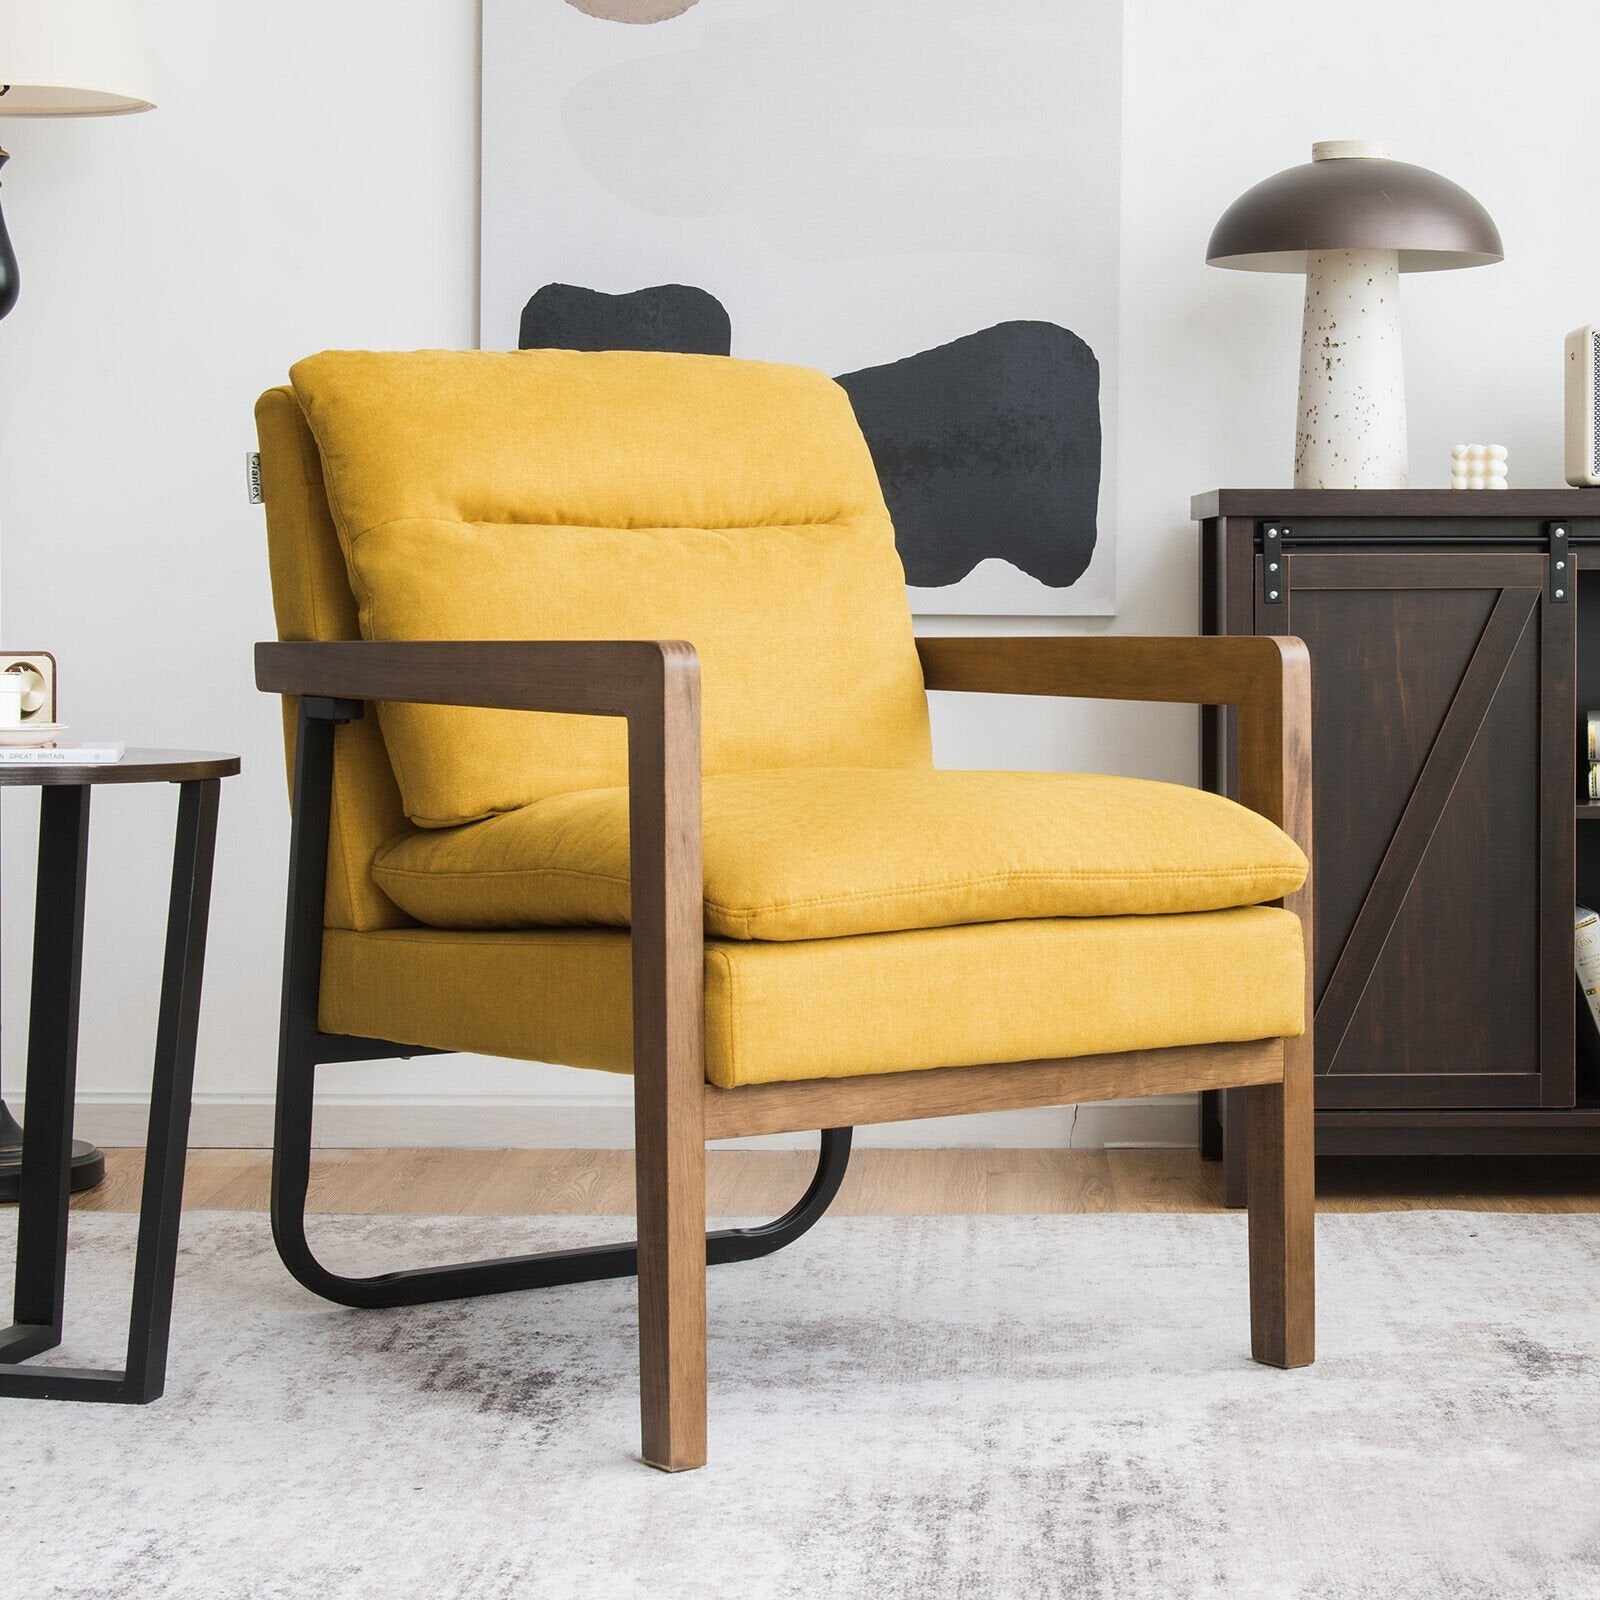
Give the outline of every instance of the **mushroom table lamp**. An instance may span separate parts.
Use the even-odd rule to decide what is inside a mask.
[[[135,14],[128,0],[0,0],[0,117],[103,116],[152,110]],[[16,1199],[20,1179],[21,1129],[0,1097],[0,1201]],[[104,1174],[104,1155],[84,1140],[73,1144],[71,1187],[75,1192],[96,1186]],[[0,320],[15,307],[20,285],[16,258],[0,216]],[[0,167],[9,158],[0,149]]]
[[[1253,271],[1303,273],[1306,278],[1294,478],[1295,488],[1403,488],[1407,486],[1406,412],[1398,295],[1398,274],[1498,263],[1504,256],[1499,232],[1483,206],[1459,186],[1430,170],[1391,159],[1389,146],[1371,141],[1327,141],[1314,144],[1311,163],[1282,171],[1246,191],[1226,210],[1211,234],[1205,258],[1210,265]]]
[[[146,69],[133,11],[127,0],[0,0],[0,117],[104,116],[152,110],[145,83]],[[20,286],[16,259],[0,218],[0,319],[14,307]],[[0,167],[9,157],[0,149]]]

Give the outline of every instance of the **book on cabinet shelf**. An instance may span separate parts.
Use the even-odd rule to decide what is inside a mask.
[[[1587,1061],[1592,1078],[1600,1082],[1600,914],[1586,906],[1577,905],[1575,916],[1575,964],[1577,985],[1582,1002],[1579,1009],[1577,1042],[1580,1062]]]

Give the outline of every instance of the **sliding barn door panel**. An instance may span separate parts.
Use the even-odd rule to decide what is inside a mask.
[[[1317,1065],[1321,1108],[1531,1107],[1572,1104],[1571,907],[1548,904],[1556,885],[1572,882],[1572,793],[1545,785],[1552,748],[1572,749],[1571,606],[1552,604],[1546,594],[1547,559],[1539,551],[1427,551],[1379,548],[1288,551],[1286,601],[1269,605],[1258,587],[1257,630],[1303,637],[1312,657],[1317,886]]]

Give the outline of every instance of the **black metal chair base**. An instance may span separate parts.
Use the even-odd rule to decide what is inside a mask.
[[[271,1222],[278,1252],[288,1270],[305,1288],[335,1303],[357,1309],[392,1308],[638,1275],[636,1241],[352,1277],[334,1272],[317,1258],[306,1235],[306,1203],[310,1160],[310,1074],[305,1075],[303,1095],[279,1088],[280,1143],[275,1151]],[[786,1247],[807,1232],[825,1213],[843,1182],[851,1150],[851,1128],[821,1130],[818,1164],[808,1188],[793,1208],[766,1225],[713,1231],[706,1236],[707,1266],[759,1258]],[[293,1125],[294,1144],[283,1145],[285,1108]]]
[[[310,1181],[315,1071],[318,1064],[434,1054],[434,1050],[387,1041],[323,1033],[318,1024],[335,727],[363,715],[361,702],[304,696],[298,706],[271,1208],[274,1239],[285,1266],[304,1287],[335,1303],[358,1309],[396,1307],[637,1275],[637,1245],[633,1242],[352,1277],[334,1272],[318,1261],[306,1235],[306,1204]],[[839,1190],[849,1162],[852,1129],[822,1130],[818,1165],[810,1186],[793,1209],[766,1225],[712,1232],[705,1238],[708,1265],[758,1258],[791,1244],[819,1220]]]

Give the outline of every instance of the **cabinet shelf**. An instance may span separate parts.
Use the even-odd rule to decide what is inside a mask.
[[[1576,815],[1578,821],[1600,819],[1600,804],[1580,802],[1576,805]]]

